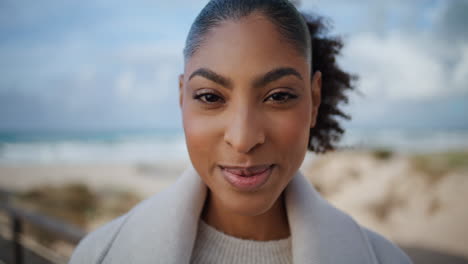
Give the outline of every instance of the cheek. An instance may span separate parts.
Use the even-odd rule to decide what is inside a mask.
[[[305,103],[289,111],[271,116],[269,120],[272,125],[271,128],[271,134],[272,142],[278,150],[282,153],[281,155],[291,169],[294,170],[300,165],[307,150],[311,118],[310,107]]]
[[[219,143],[219,126],[220,126],[215,117],[210,117],[204,116],[191,109],[190,105],[187,105],[182,111],[182,116],[185,135],[188,152],[193,165],[201,174],[205,174],[206,170],[210,170],[209,166],[216,152],[216,147]]]

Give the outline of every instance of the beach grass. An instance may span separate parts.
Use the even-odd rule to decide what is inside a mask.
[[[394,154],[392,150],[383,148],[378,148],[373,150],[372,150],[371,154],[372,152],[373,157],[379,160],[384,160],[382,161],[388,160],[392,158]]]
[[[418,154],[411,156],[411,162],[414,169],[422,173],[427,176],[429,180],[433,182],[437,182],[442,178],[450,173],[460,171],[468,172],[468,151],[452,151],[450,152],[428,153],[422,154]]]
[[[103,221],[114,218],[126,212],[138,203],[142,199],[136,193],[114,189],[96,191],[84,184],[80,183],[69,183],[69,184],[54,186],[37,186],[27,191],[15,193],[13,203],[17,206],[36,212],[40,213],[58,220],[72,224],[84,230],[88,230],[95,225],[94,223]],[[55,236],[35,226],[26,225],[26,234],[31,236],[36,240],[45,245],[49,245],[57,241]]]

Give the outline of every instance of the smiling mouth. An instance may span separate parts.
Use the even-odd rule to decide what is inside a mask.
[[[270,165],[262,165],[246,167],[228,166],[224,166],[220,165],[221,169],[222,169],[232,174],[243,177],[250,177],[261,174],[265,172],[274,166],[273,164],[268,164]]]
[[[252,192],[260,189],[269,179],[273,171],[276,166],[273,163],[268,165],[262,165],[246,167],[228,166],[219,166],[220,168],[222,177],[232,186],[239,191],[246,192]]]

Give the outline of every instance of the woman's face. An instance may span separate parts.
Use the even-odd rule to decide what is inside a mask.
[[[223,205],[223,208],[242,215],[259,215],[271,208],[300,166],[307,150],[309,130],[315,123],[320,90],[320,75],[315,76],[311,83],[310,66],[305,57],[295,50],[292,45],[277,32],[273,24],[260,15],[251,15],[238,21],[227,21],[210,31],[195,54],[186,62],[184,73],[180,78],[180,99],[185,135],[189,154],[194,167],[211,191],[211,197]]]

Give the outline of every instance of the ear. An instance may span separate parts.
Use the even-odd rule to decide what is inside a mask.
[[[185,75],[181,74],[179,76],[179,106],[182,107],[183,103],[183,92],[184,88],[183,90],[184,84],[184,76]]]
[[[322,74],[320,71],[316,71],[313,76],[311,83],[311,87],[312,107],[312,111],[311,128],[315,127],[318,113],[319,107],[321,103],[321,99],[322,79]]]

